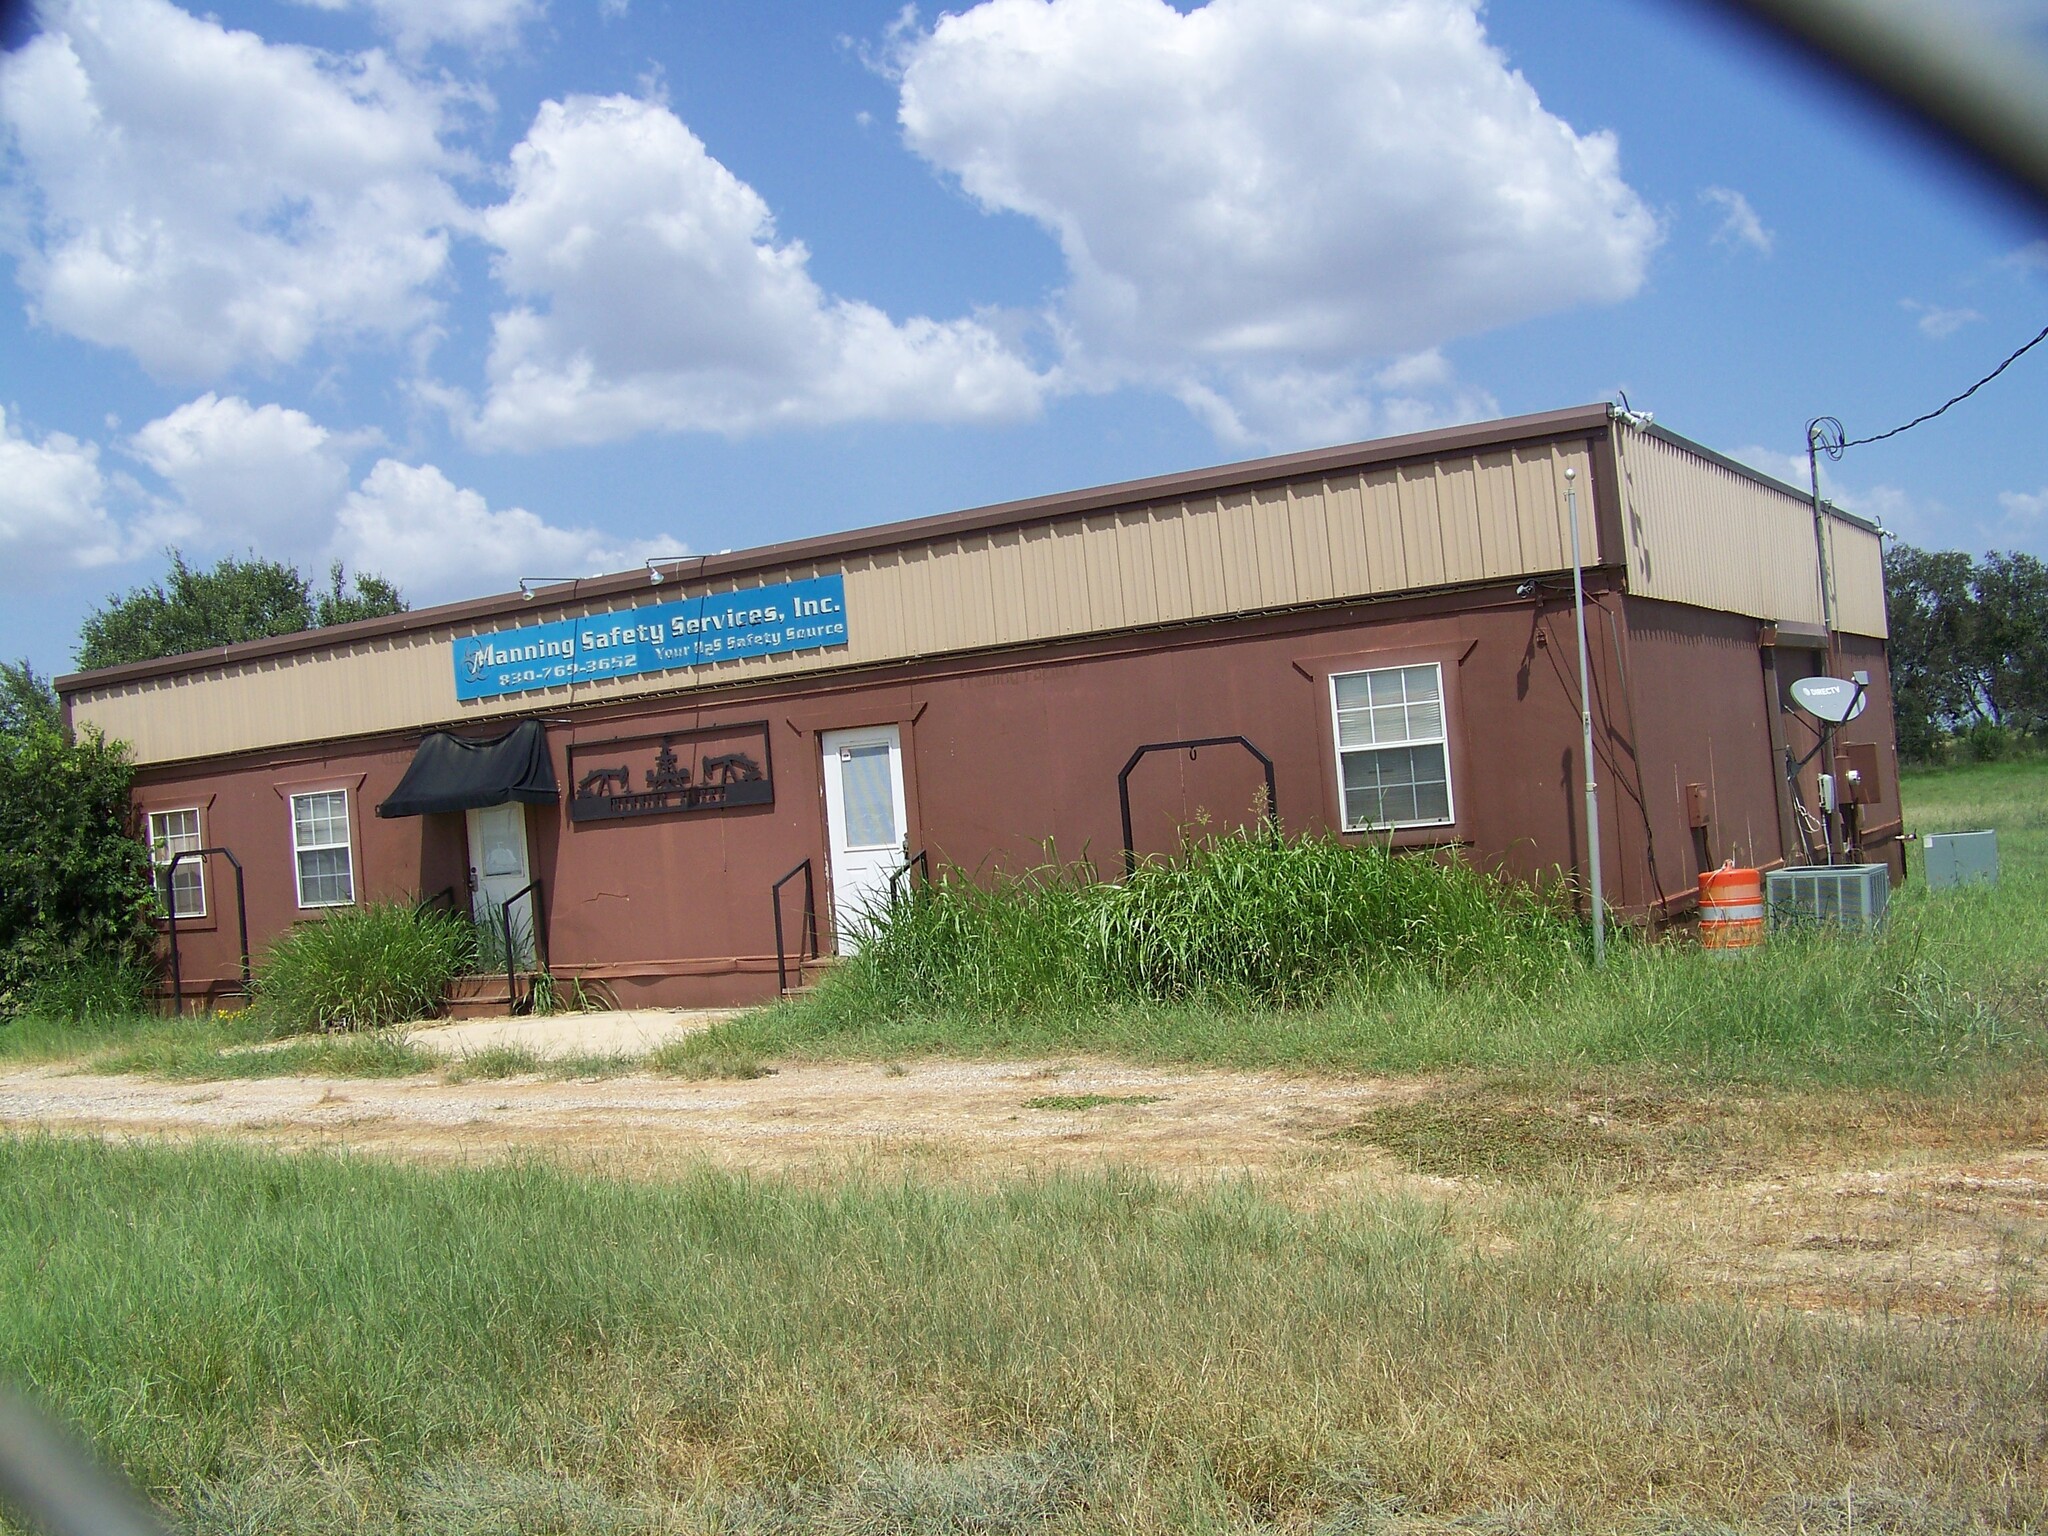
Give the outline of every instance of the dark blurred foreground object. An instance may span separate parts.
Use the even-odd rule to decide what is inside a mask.
[[[0,1507],[20,1523],[56,1536],[167,1536],[168,1527],[118,1473],[103,1465],[21,1393],[0,1384]]]
[[[29,0],[0,0],[0,51],[12,51],[24,45],[35,32],[33,8]]]
[[[1887,99],[2029,193],[2036,205],[2048,207],[2048,61],[2036,41],[2017,31],[1996,30],[1977,19],[1978,7],[1925,0],[1714,0],[1719,8],[1744,14]]]

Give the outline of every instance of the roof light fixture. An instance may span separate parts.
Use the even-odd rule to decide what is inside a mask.
[[[539,587],[564,584],[570,584],[572,587],[583,579],[553,576],[520,577],[519,586],[523,600],[532,601],[535,595],[535,589]]]

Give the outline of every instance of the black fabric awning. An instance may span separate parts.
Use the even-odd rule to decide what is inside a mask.
[[[393,794],[376,808],[379,817],[390,818],[459,811],[514,802],[553,804],[560,798],[542,726],[538,720],[526,720],[500,736],[483,740],[436,732],[423,738],[413,761]]]

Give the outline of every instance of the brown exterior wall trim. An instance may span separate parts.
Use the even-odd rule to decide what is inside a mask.
[[[1210,467],[709,556],[679,556],[674,563],[687,581],[726,580],[760,570],[835,560],[908,544],[1060,520],[1120,507],[1206,494],[1516,443],[1608,435],[1609,406],[1603,403]],[[347,645],[413,631],[468,624],[509,616],[538,617],[564,606],[647,591],[646,572],[641,570],[541,588],[533,600],[501,594],[348,624],[57,677],[60,694],[243,663],[274,656]]]

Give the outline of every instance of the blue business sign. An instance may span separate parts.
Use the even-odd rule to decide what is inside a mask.
[[[750,656],[823,648],[848,642],[843,576],[834,575],[711,595],[456,639],[453,656],[457,697],[464,701],[602,678],[630,676]]]

